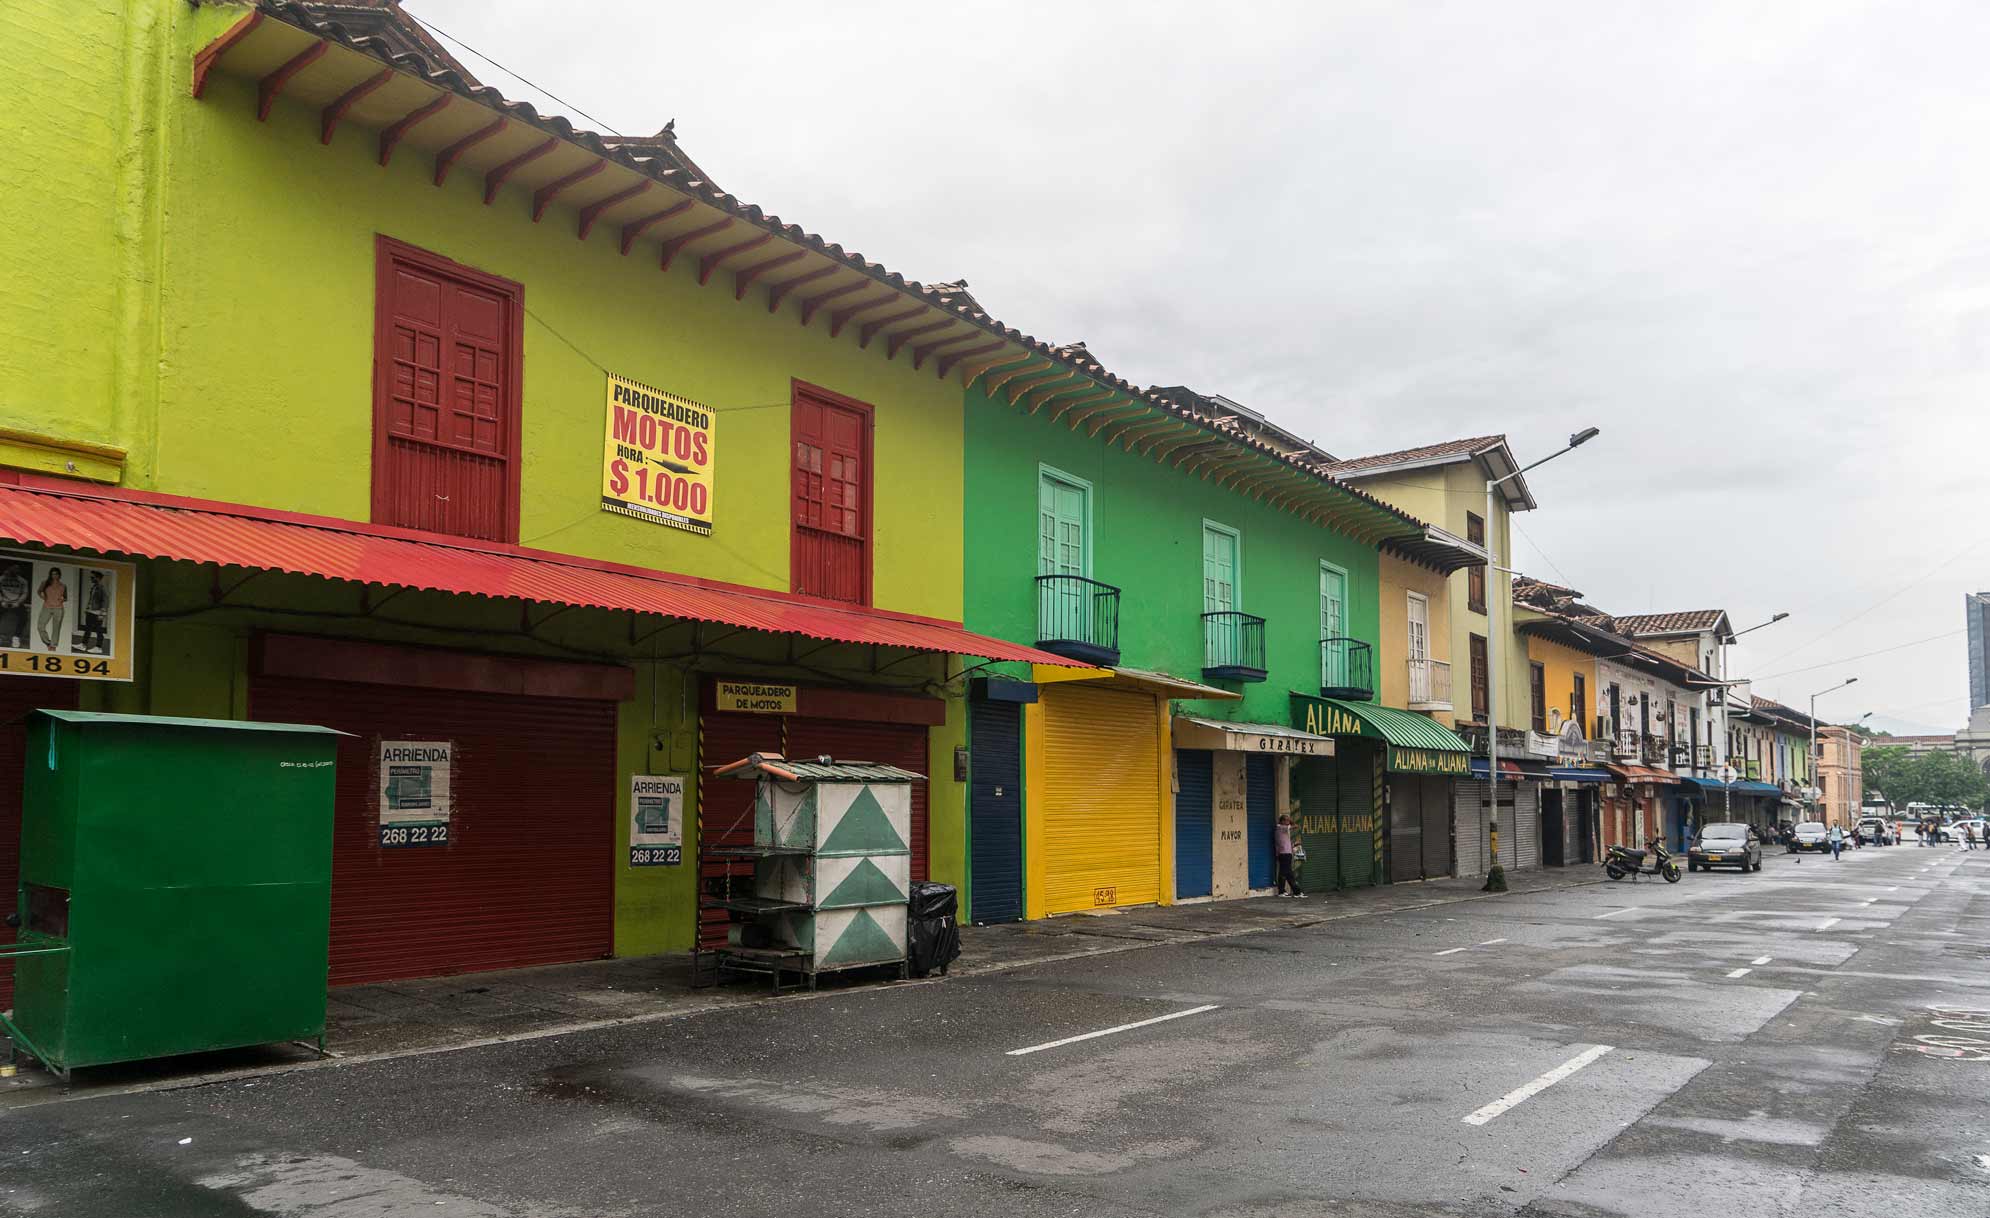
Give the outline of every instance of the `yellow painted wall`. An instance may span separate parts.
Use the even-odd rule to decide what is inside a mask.
[[[1428,602],[1429,650],[1431,660],[1452,662],[1453,707],[1462,695],[1467,701],[1464,709],[1469,712],[1469,686],[1459,684],[1469,678],[1455,661],[1452,651],[1450,588],[1451,578],[1383,551],[1379,557],[1380,606],[1378,660],[1378,692],[1382,705],[1405,709],[1408,704],[1408,593],[1422,593]],[[1431,712],[1432,718],[1448,727],[1454,722],[1456,712]]]
[[[1485,515],[1484,479],[1474,464],[1466,462],[1352,480],[1357,487],[1412,515],[1466,538],[1468,514]],[[1491,569],[1487,573],[1487,604],[1499,606],[1503,634],[1496,647],[1500,657],[1499,722],[1506,727],[1527,728],[1532,720],[1525,639],[1512,633],[1511,576]],[[1459,721],[1471,720],[1468,635],[1488,635],[1487,616],[1470,610],[1467,572],[1460,570],[1446,579],[1450,629],[1449,652],[1453,662],[1454,704]],[[1496,498],[1494,514],[1486,526],[1502,565],[1512,567],[1511,523],[1503,500]]]
[[[1582,727],[1585,738],[1592,736],[1598,701],[1598,683],[1595,657],[1550,640],[1537,637],[1526,637],[1527,660],[1543,664],[1547,703],[1550,709],[1559,709],[1565,717],[1569,712],[1574,675],[1580,672],[1586,683],[1586,710]]]
[[[381,233],[524,285],[522,544],[774,589],[789,588],[790,383],[795,377],[873,404],[875,412],[874,601],[879,607],[957,620],[962,617],[961,485],[962,397],[959,386],[910,369],[910,349],[888,361],[882,342],[859,351],[855,326],[830,339],[826,311],[803,329],[792,300],[779,317],[753,297],[737,302],[720,280],[699,288],[694,257],[661,274],[653,245],[621,257],[612,224],[578,242],[573,207],[556,204],[534,225],[526,190],[510,186],[484,206],[481,174],[460,171],[436,189],[432,156],[406,145],[383,170],[375,133],[350,124],[321,146],[318,109],[280,99],[266,123],[255,121],[255,82],[215,75],[200,102],[185,87],[195,50],[242,16],[235,6],[82,5],[88,62],[64,90],[60,63],[32,68],[46,84],[35,95],[74,95],[87,136],[80,180],[24,185],[42,175],[5,175],[0,214],[20,234],[62,224],[48,268],[30,271],[0,310],[10,341],[0,366],[0,423],[128,448],[127,486],[359,520],[370,516],[375,239]],[[599,494],[606,369],[691,397],[716,411],[716,530],[709,538],[601,511]],[[68,124],[24,105],[16,155],[70,174]],[[137,97],[117,103],[119,36],[165,56],[159,71],[131,80]],[[171,27],[154,38],[106,13],[125,8]],[[108,172],[135,151],[154,159],[130,184]],[[48,48],[16,44],[7,57],[32,62]]]

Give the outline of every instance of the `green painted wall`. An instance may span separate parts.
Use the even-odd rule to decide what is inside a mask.
[[[1120,636],[1122,663],[1200,681],[1202,666],[1202,524],[1206,517],[1241,533],[1240,609],[1266,618],[1267,678],[1264,682],[1230,686],[1244,693],[1244,700],[1178,702],[1182,713],[1261,722],[1289,722],[1289,691],[1318,692],[1320,680],[1319,571],[1324,560],[1347,572],[1349,634],[1374,644],[1378,628],[1378,557],[1375,549],[1174,469],[987,398],[976,389],[968,394],[964,469],[967,624],[975,630],[1028,642],[1036,638],[1037,492],[1040,466],[1047,465],[1091,483],[1092,578],[1121,587]]]

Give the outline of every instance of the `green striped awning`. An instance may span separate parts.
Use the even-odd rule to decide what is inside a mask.
[[[1351,702],[1295,692],[1291,693],[1292,725],[1319,735],[1381,741],[1387,749],[1386,769],[1399,772],[1469,776],[1471,748],[1461,737],[1424,715],[1362,702]]]

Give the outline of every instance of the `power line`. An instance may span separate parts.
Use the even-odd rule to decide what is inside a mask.
[[[1912,588],[1925,581],[1981,547],[1989,538],[1957,550],[1919,577],[1901,585],[1888,595],[1872,605],[1802,644],[1771,659],[1765,664],[1773,664],[1805,650],[1875,611]]]
[[[1765,681],[1831,667],[1870,657],[1886,654],[1965,634],[1967,630],[1956,630],[1919,640],[1793,670],[1759,676],[1753,680]]]
[[[611,133],[619,136],[624,134],[604,121],[589,114],[576,105],[562,98],[459,39],[443,31],[432,23],[411,13],[406,14],[435,35],[451,43],[523,84]]]

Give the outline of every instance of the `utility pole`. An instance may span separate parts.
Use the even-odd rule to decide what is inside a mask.
[[[1487,703],[1490,866],[1483,892],[1505,892],[1507,885],[1498,850],[1499,822],[1499,757],[1498,644],[1500,635],[1496,610],[1501,598],[1495,594],[1495,583],[1499,568],[1495,506],[1495,492],[1500,485],[1580,446],[1600,433],[1600,428],[1590,427],[1571,435],[1565,447],[1497,479],[1489,479],[1485,485],[1487,584]]]

